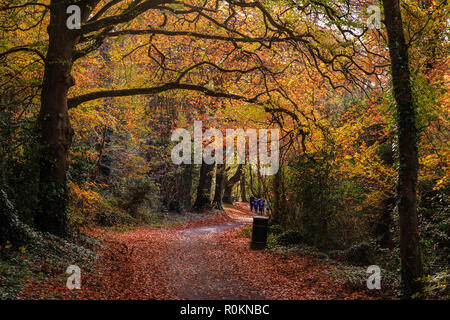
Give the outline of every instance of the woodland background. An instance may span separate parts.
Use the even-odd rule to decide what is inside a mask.
[[[59,1],[41,1],[0,0],[0,211],[13,213],[31,230],[38,229],[71,239],[87,226],[123,226],[159,224],[170,211],[182,214],[223,208],[235,201],[248,201],[250,195],[263,196],[272,204],[272,227],[281,237],[280,243],[302,243],[335,257],[358,264],[374,263],[397,274],[400,269],[400,235],[396,188],[399,166],[397,109],[392,81],[386,28],[366,29],[367,7],[375,1],[121,1],[78,1],[91,10],[71,48],[68,70],[61,72],[67,85],[62,109],[53,114],[66,122],[52,122],[51,127],[63,128],[55,143],[66,144],[67,170],[63,170],[64,184],[50,188],[53,170],[43,172],[43,154],[53,154],[43,142],[43,92],[55,90],[42,84],[51,67],[51,46],[63,46],[67,35],[54,36],[63,26],[65,13],[59,18]],[[425,291],[432,297],[448,297],[448,276],[449,254],[449,144],[448,1],[406,0],[400,2],[405,37],[409,58],[410,81],[415,113],[418,151],[417,203],[419,242],[426,281]],[[195,119],[213,128],[277,128],[281,130],[280,169],[275,176],[260,176],[259,165],[173,165],[170,158],[172,131],[177,128],[191,129]],[[43,203],[62,203],[54,212],[64,212],[65,232],[43,230],[39,214]],[[0,238],[5,262],[10,255],[5,248],[25,249],[28,245],[2,221]],[[50,15],[60,25],[49,29]]]

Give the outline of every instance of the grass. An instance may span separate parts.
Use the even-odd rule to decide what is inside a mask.
[[[252,226],[250,225],[246,225],[238,229],[238,231],[237,231],[240,236],[245,236],[243,237],[251,238],[252,232]]]

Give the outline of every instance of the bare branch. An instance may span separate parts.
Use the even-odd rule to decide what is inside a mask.
[[[43,54],[39,51],[36,49],[28,47],[15,47],[4,52],[0,53],[0,58],[2,58],[10,54],[17,52],[29,52],[33,53],[37,55],[45,62],[45,58]]]

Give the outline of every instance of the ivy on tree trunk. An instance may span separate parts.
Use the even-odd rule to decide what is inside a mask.
[[[385,20],[388,36],[388,42],[391,61],[392,78],[394,97],[396,102],[399,158],[397,194],[397,205],[399,217],[400,233],[401,277],[404,295],[410,297],[417,293],[422,291],[422,282],[423,270],[418,231],[417,202],[416,188],[417,184],[418,166],[417,134],[415,118],[415,110],[412,93],[410,75],[408,55],[408,48],[405,40],[399,0],[383,0]]]

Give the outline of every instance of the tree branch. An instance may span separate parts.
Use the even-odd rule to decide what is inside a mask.
[[[262,104],[258,101],[258,97],[265,93],[261,93],[251,98],[231,93],[214,91],[203,86],[183,83],[171,82],[160,86],[145,88],[137,88],[113,90],[108,90],[93,92],[68,99],[68,108],[71,109],[85,102],[109,97],[120,97],[138,95],[150,95],[173,90],[185,90],[201,92],[207,96],[221,98],[227,98],[244,102]]]
[[[176,1],[170,0],[147,0],[139,4],[136,4],[140,1],[136,0],[137,1],[132,2],[128,8],[124,10],[121,14],[113,16],[106,17],[95,21],[89,21],[81,27],[80,33],[85,34],[96,31],[122,23],[130,21],[146,11],[151,9],[155,9],[159,5],[165,3],[172,3]]]
[[[17,52],[29,52],[34,53],[37,55],[45,62],[45,58],[43,54],[39,51],[36,49],[31,48],[27,47],[17,47],[8,50],[4,52],[0,53],[0,58],[2,58],[10,54]]]

